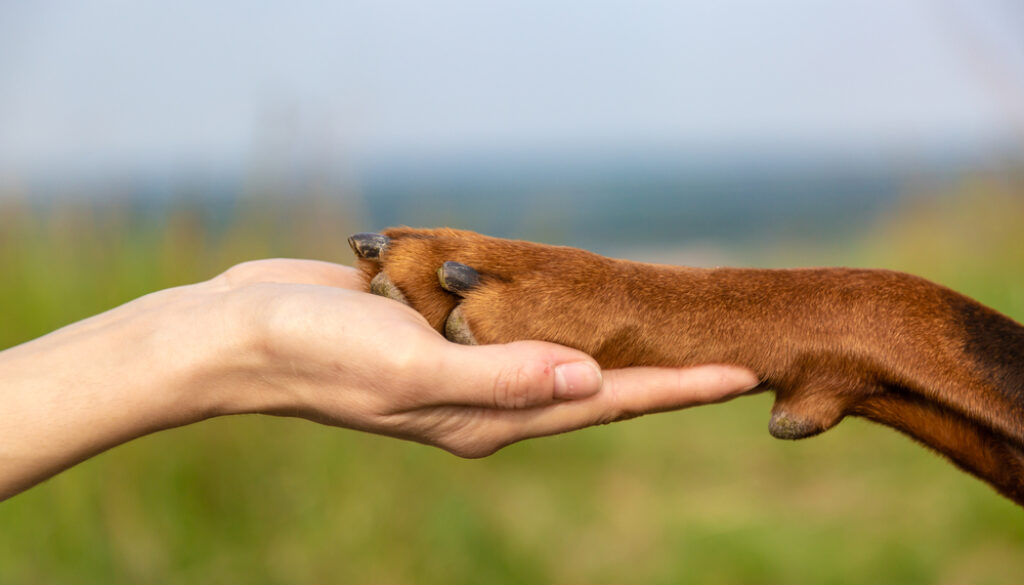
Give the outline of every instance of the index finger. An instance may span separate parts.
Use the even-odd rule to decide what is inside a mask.
[[[240,286],[259,283],[285,283],[318,285],[362,291],[366,290],[366,285],[359,271],[351,267],[323,261],[300,259],[273,258],[246,262],[233,266],[217,277],[223,279],[230,286]]]

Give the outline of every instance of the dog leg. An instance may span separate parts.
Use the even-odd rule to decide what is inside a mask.
[[[1024,327],[957,293],[915,277],[887,271],[843,269],[766,270],[669,267],[612,260],[582,250],[492,238],[466,231],[399,228],[380,234],[358,234],[350,240],[370,289],[406,303],[421,313],[437,331],[460,343],[499,343],[523,339],[540,339],[574,347],[593,355],[603,367],[699,365],[712,362],[750,367],[777,396],[768,430],[778,438],[799,439],[826,431],[851,413],[893,427],[944,454],[958,466],[992,484],[997,490],[1024,506]]]
[[[1006,497],[1024,506],[1024,449],[1015,441],[952,411],[909,394],[887,393],[871,397],[855,407],[851,413],[896,429],[946,457],[959,468],[984,480]]]

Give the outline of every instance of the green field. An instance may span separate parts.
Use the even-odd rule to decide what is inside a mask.
[[[557,583],[1018,584],[1024,581],[1024,511],[894,431],[852,419],[818,438],[797,443],[772,440],[766,429],[771,397],[761,395],[726,404],[661,415],[514,445],[485,460],[461,460],[433,448],[287,419],[256,416],[225,418],[153,435],[112,450],[0,505],[0,584],[214,583]],[[268,256],[302,256],[349,263],[346,235],[363,228],[354,210],[319,199],[288,202],[240,201],[226,223],[189,204],[156,215],[130,206],[101,207],[71,202],[40,209],[12,197],[0,203],[0,348],[13,345],[155,289],[206,279],[236,261]],[[908,194],[903,203],[848,242],[778,242],[733,253],[744,263],[779,266],[845,264],[897,268],[935,279],[1024,321],[1024,186],[1009,177],[973,177],[946,193]]]

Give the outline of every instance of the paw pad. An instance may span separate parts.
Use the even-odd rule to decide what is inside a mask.
[[[818,434],[824,430],[820,425],[813,421],[795,417],[785,412],[773,412],[769,424],[769,431],[772,436],[779,439],[796,440],[812,436]]]
[[[462,308],[457,306],[450,314],[445,323],[445,337],[450,341],[464,345],[476,345],[478,344],[467,323],[462,313]]]
[[[404,295],[384,272],[380,272],[370,281],[370,292],[376,295],[386,297],[400,302],[407,305],[410,304]]]

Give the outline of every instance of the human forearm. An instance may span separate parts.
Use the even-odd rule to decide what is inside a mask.
[[[166,343],[166,310],[152,311],[147,305],[160,304],[163,308],[176,291],[162,291],[163,298],[147,297],[0,353],[0,498],[5,498],[105,449],[151,432],[196,421],[209,415],[214,405],[186,381],[209,367],[200,362],[207,359],[190,347]]]

